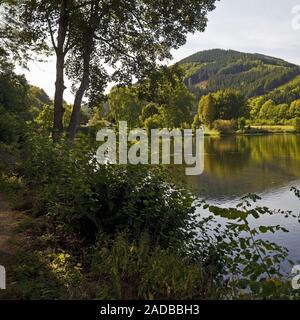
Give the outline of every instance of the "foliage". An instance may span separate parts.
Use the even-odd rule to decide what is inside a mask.
[[[92,240],[100,230],[111,235],[119,231],[129,230],[131,234],[137,236],[142,232],[148,232],[154,242],[163,245],[170,245],[171,240],[179,241],[187,235],[185,231],[194,210],[191,206],[193,198],[186,192],[167,182],[167,177],[159,168],[132,166],[99,166],[95,160],[93,150],[80,143],[75,149],[65,144],[53,145],[46,137],[29,141],[23,152],[23,163],[22,172],[29,189],[29,195],[36,213],[43,214],[48,214],[72,226],[84,236]],[[157,190],[161,191],[157,195]]]
[[[288,250],[276,244],[264,239],[264,235],[268,233],[285,232],[289,231],[279,225],[267,226],[261,225],[256,227],[253,221],[267,215],[281,215],[287,218],[293,218],[300,221],[298,216],[294,214],[280,210],[272,210],[265,207],[255,206],[255,203],[262,198],[255,195],[248,195],[234,208],[222,208],[212,205],[204,204],[204,208],[208,209],[213,214],[212,221],[217,217],[226,220],[223,226],[219,223],[215,222],[214,234],[218,243],[217,248],[222,251],[221,257],[224,257],[222,261],[225,271],[229,278],[229,291],[232,296],[236,298],[246,297],[250,295],[253,298],[276,299],[297,297],[297,292],[293,291],[288,280],[282,270],[281,266],[282,262],[287,261],[288,254]],[[295,262],[289,261],[292,266]]]
[[[286,121],[292,120],[300,115],[300,105],[299,100],[300,96],[299,83],[299,75],[296,78],[284,85],[274,90],[267,94],[252,99],[251,98],[249,102],[251,109],[250,113],[252,119],[257,122],[260,121],[272,121],[273,124],[282,124]]]
[[[217,295],[211,276],[200,263],[192,260],[190,256],[186,255],[181,255],[177,252],[170,249],[164,249],[160,247],[151,248],[147,235],[143,234],[136,242],[129,242],[123,235],[119,235],[109,246],[105,241],[99,241],[92,262],[93,268],[93,272],[98,279],[105,279],[97,289],[97,299],[144,299],[148,300],[159,299],[190,299],[207,299]]]
[[[140,118],[140,122],[143,123],[149,118],[160,114],[160,108],[158,104],[152,102],[144,106],[141,112]]]
[[[231,134],[235,132],[238,128],[237,121],[235,120],[217,120],[213,122],[213,127],[214,129],[222,134]]]
[[[300,116],[300,112],[299,67],[279,59],[256,54],[251,54],[241,53],[230,50],[209,50],[197,53],[181,61],[179,64],[185,75],[184,83],[186,84],[191,92],[195,93],[201,104],[201,100],[209,93],[213,93],[216,100],[222,102],[210,110],[217,109],[214,120],[220,119],[227,120],[236,119],[240,117],[250,118],[257,123],[274,124],[272,125],[286,124],[286,122]],[[232,88],[241,92],[233,96],[234,90],[227,88]],[[243,97],[250,98],[247,104]],[[244,105],[241,109],[238,106]],[[207,122],[206,125],[211,126]],[[236,113],[240,110],[239,114]]]
[[[139,121],[139,115],[141,111],[142,107],[142,102],[138,101],[138,96],[134,87],[114,87],[111,91],[108,96],[108,100],[110,109],[110,116],[116,123],[120,121],[127,121],[129,129],[130,128],[138,127]]]
[[[45,131],[50,133],[51,132],[53,127],[54,107],[53,105],[45,105],[41,111],[40,111],[35,120],[34,120],[38,127]],[[63,120],[65,125],[69,123],[71,115],[71,106],[67,105],[65,105],[65,111]]]
[[[88,121],[88,126],[90,133],[96,135],[96,132],[102,128],[106,128],[112,126],[112,123],[108,122],[103,115],[104,114],[102,106],[95,106],[93,109],[92,114]]]
[[[222,133],[234,133],[236,129],[236,121],[234,121],[247,115],[247,107],[246,102],[242,95],[237,91],[229,89],[224,90],[216,92],[217,93],[207,95],[202,97],[199,103],[198,112],[198,116],[201,121],[211,129],[213,127],[218,130]]]
[[[238,119],[238,129],[242,131],[244,131],[244,130],[246,126],[246,119],[243,117],[242,117]]]
[[[164,115],[160,113],[161,114],[156,114],[152,116],[151,116],[144,121],[144,126],[148,133],[150,133],[152,129],[161,129],[166,127],[166,123],[164,117]],[[161,112],[164,109],[160,109]]]
[[[168,68],[164,67],[159,68],[156,72],[151,73],[147,79],[139,83],[138,90],[141,99],[142,99],[156,105],[160,109],[158,113],[164,118],[164,126],[170,128],[178,128],[182,127],[184,123],[191,123],[192,119],[191,112],[194,108],[195,104],[195,97],[189,91],[183,83],[183,75],[181,69],[176,65]]]
[[[13,65],[12,65],[5,60],[0,59],[0,142],[8,144],[16,143],[21,137],[24,131],[26,124],[25,122],[30,118],[28,92],[29,87],[24,76],[20,76],[15,74]]]
[[[201,120],[200,119],[198,114],[194,116],[194,119],[192,125],[192,129],[194,130],[199,129],[202,124]]]
[[[199,117],[203,122],[206,125],[210,128],[211,128],[213,123],[216,118],[217,111],[216,108],[216,102],[214,96],[211,94],[202,97],[199,103],[198,112]]]
[[[299,133],[300,131],[300,119],[298,116],[296,119],[295,117],[294,124],[295,131]]]
[[[174,67],[169,68],[161,67],[159,70],[151,74],[147,80],[142,81],[131,87],[114,87],[108,96],[110,112],[109,118],[115,122],[122,121],[127,121],[130,128],[137,127],[141,125],[148,129],[151,128],[181,128],[188,123],[189,127],[192,120],[191,112],[194,107],[195,99],[182,82],[181,71]]]
[[[250,102],[252,110],[251,115],[254,121],[259,122],[266,121],[270,121],[274,124],[284,124],[290,120],[297,118],[299,115],[300,105],[297,100],[293,101],[290,105],[286,103],[276,105],[274,101],[270,99],[265,102],[263,98],[260,100],[254,100]]]
[[[253,225],[253,221],[267,215],[279,214],[291,218],[300,218],[287,212],[254,206],[259,197],[251,195],[245,198],[235,208],[227,208],[201,203],[212,214],[201,216],[195,214],[196,204],[192,195],[174,185],[160,168],[121,166],[99,166],[93,159],[95,149],[84,140],[72,145],[62,142],[56,145],[48,138],[40,137],[30,137],[22,153],[22,161],[17,171],[26,190],[23,194],[30,201],[39,222],[39,233],[31,235],[36,244],[28,243],[31,249],[24,250],[18,257],[18,271],[13,274],[18,280],[9,294],[13,297],[34,298],[38,296],[46,298],[157,299],[267,299],[298,298],[296,291],[292,292],[289,283],[281,269],[281,263],[287,260],[287,250],[264,239],[265,233],[288,232],[280,226]],[[36,228],[31,221],[30,226],[31,233]],[[34,265],[28,269],[30,259]]]
[[[151,70],[155,70],[157,61],[163,61],[171,57],[171,48],[175,49],[184,44],[188,33],[198,31],[203,32],[207,24],[207,14],[214,9],[216,0],[187,0],[179,2],[165,1],[114,1],[110,2],[94,0],[90,1],[50,1],[41,0],[32,2],[12,1],[6,1],[4,19],[10,27],[3,30],[4,34],[12,34],[22,49],[28,45],[34,49],[40,49],[39,43],[45,47],[50,43],[57,59],[56,78],[56,89],[54,103],[54,138],[57,139],[63,131],[63,108],[64,76],[66,71],[73,84],[73,88],[76,93],[69,128],[70,139],[74,140],[79,123],[78,118],[81,105],[84,96],[88,96],[93,103],[102,97],[104,89],[109,81],[126,84],[132,83],[134,77],[140,80],[145,78]],[[114,70],[113,75],[108,71],[111,66]]]
[[[202,96],[212,92],[228,88],[240,90],[242,94],[249,98],[255,96],[264,94],[286,83],[299,74],[299,67],[281,60],[263,55],[243,53],[231,50],[225,50],[216,49],[199,52],[186,58],[179,63],[186,72],[185,83],[191,91],[195,93],[198,99]]]
[[[242,94],[238,91],[230,89],[224,89],[226,90],[216,92],[214,95],[216,102],[216,119],[228,120],[237,119],[240,117],[247,116],[247,104]]]
[[[44,107],[48,105],[48,106],[54,104],[44,90],[38,87],[34,86],[30,86],[29,89],[29,96],[30,110],[33,117],[33,118],[37,117]]]

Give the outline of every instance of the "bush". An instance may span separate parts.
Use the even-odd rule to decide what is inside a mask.
[[[170,182],[167,176],[160,167],[132,166],[98,165],[95,159],[95,149],[79,142],[74,148],[67,143],[55,144],[45,137],[31,140],[23,152],[24,162],[21,170],[26,182],[35,213],[40,214],[47,214],[59,219],[72,228],[77,230],[85,237],[93,241],[99,231],[112,235],[121,231],[127,230],[133,237],[137,237],[143,232],[148,232],[153,243],[168,246],[183,241],[184,237],[189,237],[187,231],[194,212],[192,205],[193,197],[187,192],[178,188]]]
[[[215,120],[213,124],[213,128],[222,134],[230,134],[235,133],[238,128],[238,125],[236,120]]]

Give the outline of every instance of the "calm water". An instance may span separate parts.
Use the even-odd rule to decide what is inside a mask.
[[[271,135],[269,136],[244,136],[217,138],[207,138],[205,142],[205,172],[200,176],[187,178],[189,187],[197,191],[200,198],[206,198],[208,202],[225,206],[231,206],[235,204],[245,195],[251,193],[257,194],[264,199],[257,204],[277,209],[291,210],[296,213],[300,213],[300,202],[290,190],[291,186],[300,187],[300,135]],[[289,228],[290,234],[280,233],[268,238],[269,239],[285,246],[290,250],[290,257],[294,260],[300,260],[300,224],[295,220],[285,219],[279,216],[267,216],[259,220],[259,225],[276,225],[280,224]]]

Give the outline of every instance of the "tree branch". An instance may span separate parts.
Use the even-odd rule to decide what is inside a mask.
[[[122,54],[128,57],[133,60],[135,60],[135,57],[123,51],[118,47],[114,45],[108,40],[104,38],[103,38],[100,36],[95,35],[95,39],[98,40],[102,41],[108,45],[121,54]]]
[[[54,33],[51,25],[51,22],[48,16],[47,15],[47,19],[46,17],[47,21],[49,30],[51,38],[51,41],[54,48],[57,53],[57,48],[54,37]]]

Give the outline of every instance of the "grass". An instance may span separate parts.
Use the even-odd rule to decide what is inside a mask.
[[[214,129],[210,129],[206,127],[205,128],[204,132],[205,136],[220,136],[220,132]]]
[[[296,133],[295,130],[294,126],[290,125],[252,125],[250,130],[250,134],[252,130],[257,131],[268,133]]]
[[[232,135],[237,134],[245,134],[249,135],[254,134],[252,135],[259,134],[295,134],[296,132],[294,126],[290,125],[251,125],[249,129],[249,127],[245,128],[245,130],[241,131],[240,130],[235,132],[236,133],[232,133]],[[216,137],[222,136],[220,132],[214,129],[210,129],[206,127],[205,130],[205,136],[218,136]]]

